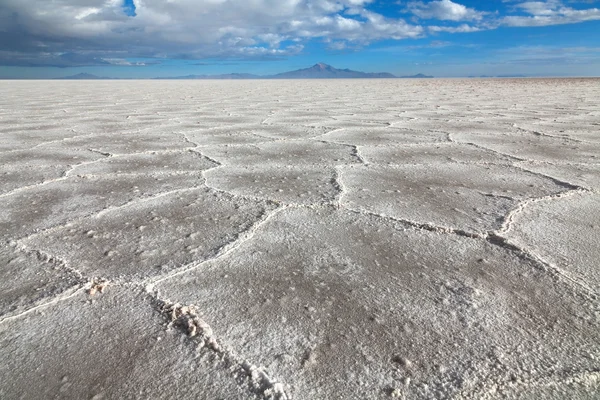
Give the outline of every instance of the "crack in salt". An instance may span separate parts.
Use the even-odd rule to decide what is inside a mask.
[[[7,322],[16,320],[34,312],[56,303],[67,300],[85,292],[88,288],[84,285],[79,284],[67,289],[60,294],[51,298],[47,301],[40,304],[38,304],[19,313],[14,315],[10,315],[4,318],[0,319],[0,324]]]
[[[353,149],[353,151],[352,155],[357,158],[358,162],[364,165],[368,165],[369,164],[364,157],[360,152],[360,149],[358,145],[352,145]]]
[[[342,199],[346,191],[346,189],[342,181],[341,177],[342,173],[340,167],[336,166],[333,171],[333,176],[331,180],[331,183],[338,192],[335,197],[333,201],[333,205],[338,208],[342,208]]]
[[[425,223],[408,220],[366,210],[343,207],[347,210],[356,214],[365,215],[397,222],[408,227],[414,228],[441,234],[451,234],[476,239],[485,239],[486,235],[474,232],[470,232],[465,230]]]
[[[27,148],[20,148],[6,151],[3,153],[8,153],[28,151],[49,145],[64,142],[70,140],[82,138],[92,136],[98,133],[90,133],[88,134],[83,134],[70,137],[66,137],[58,139],[40,143],[34,146]],[[75,127],[69,130],[74,133],[78,133]]]
[[[65,172],[63,172],[62,176],[58,178],[52,179],[47,180],[36,184],[16,188],[8,192],[0,194],[0,198],[8,197],[23,191],[25,191],[50,184],[53,183],[60,182],[65,180],[69,177],[65,176]]]
[[[39,229],[32,233],[31,233],[14,240],[19,242],[33,238],[40,235],[51,233],[64,228],[71,224],[86,220],[91,218],[95,218],[120,209],[136,204],[154,200],[163,197],[174,194],[202,189],[202,185],[192,187],[172,190],[172,191],[163,192],[149,197],[140,198],[115,206],[111,206],[99,211],[83,215],[76,218],[66,220],[62,223],[48,227],[44,229]]]
[[[233,368],[231,369],[238,379],[247,384],[250,391],[266,400],[286,400],[290,398],[286,393],[284,384],[276,381],[268,375],[264,368],[255,365],[246,360],[224,345],[222,341],[217,338],[209,324],[202,319],[193,305],[185,306],[166,299],[162,299],[155,293],[148,293],[154,297],[155,308],[169,321],[169,326],[173,326],[197,343],[199,349],[204,348],[214,353]]]
[[[594,144],[594,143],[587,141],[582,140],[567,136],[554,135],[534,130],[520,127],[513,123],[513,127],[520,131],[542,137],[546,137],[554,139],[558,139],[572,141],[577,143],[581,143]]]
[[[501,152],[497,150],[490,148],[471,142],[456,142],[456,143],[469,145],[478,148],[482,150],[484,150],[503,156],[513,160],[514,161],[522,162],[525,161],[532,161],[530,160],[519,157],[506,153]]]
[[[197,153],[208,160],[209,161],[215,164],[216,164],[216,166],[208,169],[202,170],[201,173],[203,174],[208,171],[215,169],[224,165],[223,163],[218,160],[211,157],[203,153],[201,150],[194,149],[190,151],[192,151]]]
[[[199,147],[198,143],[195,142],[189,139],[189,138],[185,132],[178,132],[183,138],[185,142],[190,144],[194,146],[191,148],[195,148]]]
[[[587,193],[590,191],[581,187],[574,187],[573,189],[553,194],[540,197],[526,199],[518,204],[517,206],[506,214],[500,228],[494,232],[497,235],[505,235],[511,230],[515,217],[523,212],[527,206],[543,201],[560,199],[583,193]]]
[[[29,308],[15,315],[8,315],[0,320],[0,324],[18,319],[35,311],[45,307],[73,297],[79,294],[83,291],[91,287],[91,282],[85,278],[82,272],[69,266],[65,260],[59,257],[40,250],[29,249],[22,245],[15,247],[17,251],[27,255],[33,256],[41,262],[53,266],[55,269],[64,271],[69,275],[74,276],[73,285],[65,289],[61,292],[39,303],[35,302],[31,303]]]
[[[76,269],[69,266],[67,261],[57,256],[38,249],[31,249],[26,246],[21,244],[22,245],[18,245],[17,250],[25,254],[34,256],[41,262],[50,264],[69,273],[76,275],[79,280],[84,280],[84,274],[80,271]]]
[[[264,369],[251,363],[239,356],[214,336],[211,327],[199,317],[193,306],[183,306],[166,300],[162,300],[154,289],[154,285],[162,281],[190,271],[206,263],[223,257],[253,237],[258,229],[272,217],[287,207],[281,207],[268,214],[254,225],[231,242],[221,247],[216,256],[209,260],[204,261],[196,265],[188,265],[179,270],[154,280],[149,285],[142,282],[132,282],[134,287],[142,286],[154,299],[156,307],[160,313],[170,319],[170,324],[176,327],[198,343],[200,348],[205,347],[216,354],[231,366],[238,379],[248,386],[250,391],[266,400],[286,400],[290,398],[286,393],[284,385],[271,378]],[[71,298],[87,291],[92,295],[98,288],[103,289],[108,280],[101,278],[85,278],[82,272],[69,266],[65,260],[40,250],[31,250],[21,246],[18,250],[35,256],[42,261],[54,264],[61,268],[77,275],[81,282],[58,295],[43,303],[30,308],[18,314],[9,316],[0,320],[0,324],[20,318],[42,308]]]
[[[266,211],[263,213],[262,218],[257,221],[250,227],[246,230],[240,233],[231,241],[223,245],[219,248],[214,256],[208,259],[197,262],[193,262],[171,271],[167,274],[149,278],[142,282],[148,292],[152,292],[157,284],[164,281],[197,269],[208,263],[210,263],[220,259],[235,250],[243,244],[253,238],[258,230],[272,218],[284,210],[285,210],[291,207],[287,205],[282,205],[270,212]]]
[[[577,292],[584,296],[589,300],[595,300],[600,297],[600,294],[593,288],[589,286],[583,281],[572,276],[561,268],[547,261],[531,250],[520,246],[512,242],[507,238],[493,232],[488,232],[485,238],[489,243],[508,250],[515,254],[522,259],[530,262],[533,266],[562,280],[573,284],[577,288],[582,290]]]
[[[345,207],[345,210],[361,215],[366,215],[393,221],[412,228],[428,231],[440,234],[451,234],[478,240],[484,240],[491,244],[502,248],[508,250],[522,259],[529,262],[535,267],[545,272],[549,272],[556,277],[562,280],[573,284],[575,288],[582,289],[577,293],[593,300],[600,296],[595,290],[582,281],[569,275],[566,271],[548,262],[531,250],[518,246],[496,232],[479,233],[425,223],[417,222],[359,209],[354,209]]]
[[[115,155],[109,152],[99,150],[91,148],[86,149],[91,152],[96,153],[102,155],[106,157],[114,157]]]
[[[571,190],[580,190],[589,191],[589,189],[583,187],[554,177],[537,171],[532,171],[528,169],[521,165],[512,164],[513,167],[521,170],[530,174],[536,175],[544,178],[549,179],[558,185]],[[557,165],[552,163],[548,162],[548,164],[553,165]]]

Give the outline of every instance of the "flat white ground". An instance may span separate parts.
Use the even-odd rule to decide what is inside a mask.
[[[394,397],[409,399],[594,399],[600,389],[600,80],[586,79],[482,80],[184,81],[0,82],[0,398],[367,399]]]

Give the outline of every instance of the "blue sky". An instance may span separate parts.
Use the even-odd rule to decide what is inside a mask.
[[[447,77],[480,75],[577,76],[600,76],[600,0],[555,0],[537,1],[503,0],[477,1],[473,0],[395,1],[369,0],[40,0],[1,0],[0,5],[0,78],[51,78],[84,72],[109,77],[136,78],[241,72],[269,74],[307,67],[321,61],[337,67],[373,72],[385,71],[400,75],[421,73]]]

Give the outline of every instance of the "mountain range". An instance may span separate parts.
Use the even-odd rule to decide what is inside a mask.
[[[485,75],[476,76],[472,75],[468,76],[468,78],[523,78],[528,77],[527,75],[519,74],[510,74],[506,75],[495,75],[497,76]]]
[[[56,78],[53,79],[66,80],[90,80],[105,79],[109,79],[111,78],[104,77],[100,77],[92,74],[86,73],[79,73],[79,74],[68,76]]]
[[[340,78],[344,79],[365,78],[395,78],[396,76],[387,72],[371,73],[349,70],[351,69],[338,69],[323,63],[318,63],[309,68],[301,69],[282,73],[270,76],[273,79],[333,79]]]
[[[367,72],[355,71],[348,69],[338,69],[323,63],[317,63],[311,67],[272,75],[257,75],[245,73],[238,73],[211,75],[192,75],[172,77],[160,77],[154,79],[229,79],[233,80],[238,79],[370,79],[393,78],[433,78],[433,76],[420,74],[409,76],[396,76],[390,73],[385,72],[371,73]],[[77,80],[98,79],[109,79],[111,78],[101,77],[85,73],[74,75],[55,79]]]

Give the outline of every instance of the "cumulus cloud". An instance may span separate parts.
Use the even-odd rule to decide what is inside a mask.
[[[428,29],[431,33],[438,33],[442,32],[455,33],[463,33],[476,32],[482,30],[482,28],[465,24],[462,24],[458,26],[429,26]]]
[[[401,18],[385,16],[374,11],[377,0],[94,0],[0,0],[0,65],[49,66],[129,65],[133,67],[144,64],[126,61],[133,58],[169,58],[192,59],[218,58],[223,60],[240,59],[250,60],[279,59],[299,54],[310,41],[323,42],[326,47],[335,51],[356,49],[376,41],[389,39],[396,40],[425,37],[429,34],[472,32],[502,26],[538,26],[600,19],[600,10],[593,8],[584,9],[566,0],[528,1],[510,0],[512,15],[501,16],[476,10],[450,0],[409,1],[403,10],[411,22]],[[427,20],[432,26],[426,26],[414,21]]]
[[[176,57],[189,59],[210,57],[258,59],[290,56],[302,51],[304,42],[317,38],[330,41],[359,42],[363,44],[382,39],[400,39],[417,37],[424,32],[423,28],[400,19],[391,19],[364,9],[372,0],[181,0],[175,1],[153,0],[133,0],[134,10],[122,0],[57,0],[41,2],[37,0],[1,0],[0,5],[0,48],[12,52],[9,60],[0,54],[0,64],[14,63],[20,60],[26,65],[42,64],[66,66],[71,65],[104,65],[106,61],[131,57]],[[86,60],[64,59],[63,54],[78,54],[85,48]]]
[[[507,16],[500,20],[500,24],[508,26],[519,27],[543,26],[576,23],[594,20],[600,20],[600,9],[596,8],[580,9],[576,9],[564,5],[564,3],[558,0],[549,0],[547,1],[527,1],[516,4],[516,8],[529,15]]]
[[[558,1],[554,0],[548,1],[529,1],[518,4],[517,7],[532,15],[551,15],[555,13],[555,10],[562,4]]]
[[[477,20],[482,19],[485,13],[481,12],[458,3],[455,3],[450,0],[441,0],[439,1],[433,1],[426,3],[420,1],[410,2],[407,5],[407,10],[422,19],[433,19],[454,21]]]

